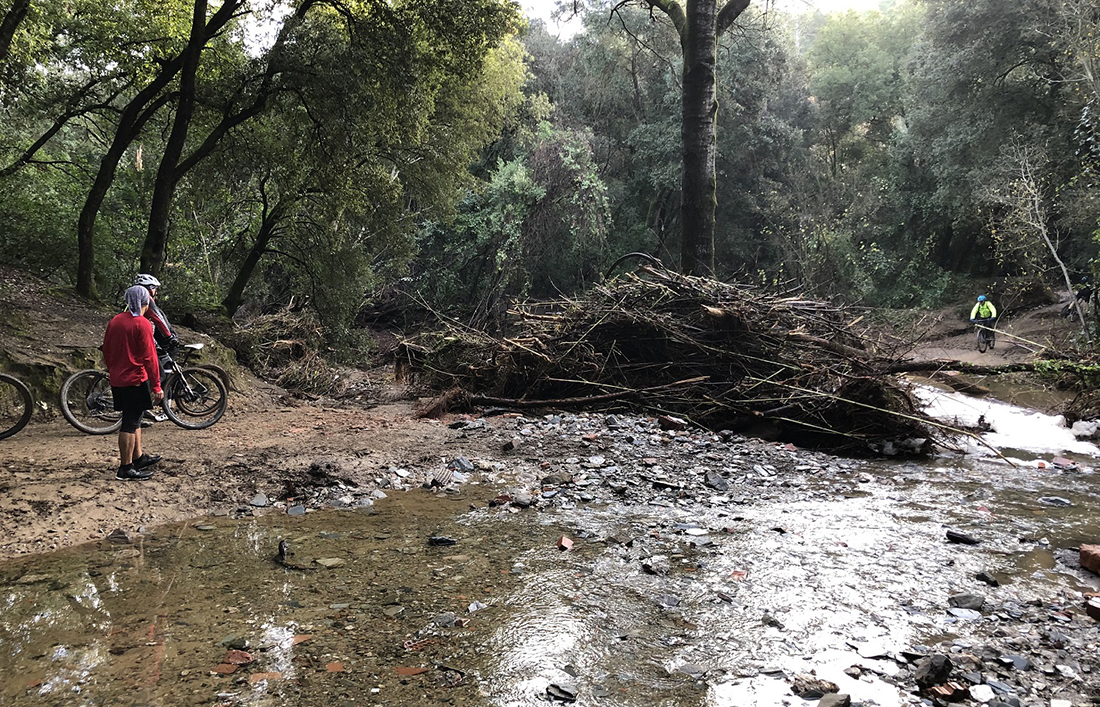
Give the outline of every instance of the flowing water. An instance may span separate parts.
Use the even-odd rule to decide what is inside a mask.
[[[966,644],[973,624],[945,612],[949,594],[980,591],[996,602],[1063,601],[1067,593],[1097,590],[1097,582],[1061,559],[1064,550],[1099,538],[1095,447],[1063,437],[1056,420],[1005,406],[974,409],[972,400],[943,395],[934,402],[945,418],[983,415],[997,427],[986,441],[1014,449],[1004,460],[977,443],[970,454],[922,462],[841,463],[831,474],[810,467],[752,495],[723,494],[646,506],[598,499],[535,511],[485,507],[496,491],[472,482],[448,494],[413,489],[365,509],[211,519],[150,530],[130,543],[102,542],[0,566],[0,705],[352,705],[455,704],[515,706],[546,703],[548,693],[586,704],[684,707],[812,704],[790,694],[788,676],[814,671],[866,705],[906,705],[920,702],[885,679],[897,671],[896,651],[952,638]],[[947,544],[947,528],[975,536],[981,546]],[[982,570],[1002,581],[995,589],[974,582]],[[281,539],[293,553],[282,565],[274,560]],[[1071,457],[1078,467],[1054,466],[1052,453]],[[572,550],[559,549],[560,537],[572,539]]]

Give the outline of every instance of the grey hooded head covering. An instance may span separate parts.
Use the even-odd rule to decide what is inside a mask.
[[[126,290],[125,295],[126,308],[134,317],[138,317],[142,316],[142,308],[151,303],[151,298],[147,289],[143,286],[135,285]]]

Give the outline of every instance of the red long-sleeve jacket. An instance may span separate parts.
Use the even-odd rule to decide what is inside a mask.
[[[138,385],[147,380],[151,382],[153,392],[161,392],[158,358],[153,337],[153,325],[144,317],[134,317],[128,312],[122,312],[111,319],[104,335],[103,350],[105,362],[110,376],[110,382],[113,387],[130,387]]]

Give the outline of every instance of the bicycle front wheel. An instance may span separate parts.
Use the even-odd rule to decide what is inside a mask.
[[[15,377],[0,373],[0,439],[9,437],[20,431],[29,421],[33,411],[33,401],[29,388],[21,381]]]
[[[61,390],[60,403],[62,414],[70,424],[82,432],[89,434],[107,434],[117,431],[121,426],[122,413],[114,409],[113,396],[108,374],[100,370],[89,369],[78,372],[67,379]]]
[[[164,407],[165,412],[174,423],[186,429],[204,429],[216,423],[224,414],[227,406],[228,394],[225,385],[217,374],[205,368],[191,367],[176,371],[170,376],[166,386],[168,400]]]

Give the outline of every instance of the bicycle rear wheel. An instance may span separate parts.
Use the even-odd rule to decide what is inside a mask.
[[[33,401],[29,388],[20,380],[10,375],[0,374],[0,439],[9,437],[20,431],[29,421],[33,411]]]
[[[199,363],[194,365],[194,367],[208,370],[216,374],[220,379],[228,392],[234,390],[232,379],[226,370],[215,364]]]
[[[169,400],[164,407],[165,412],[174,423],[186,429],[205,429],[220,420],[227,408],[228,394],[226,388],[220,377],[214,372],[205,368],[191,367],[176,371],[170,376],[166,386]]]
[[[72,375],[63,385],[60,396],[61,411],[66,420],[77,429],[88,434],[106,434],[117,431],[121,426],[122,413],[114,410],[113,397],[108,374],[100,370],[88,369]]]

